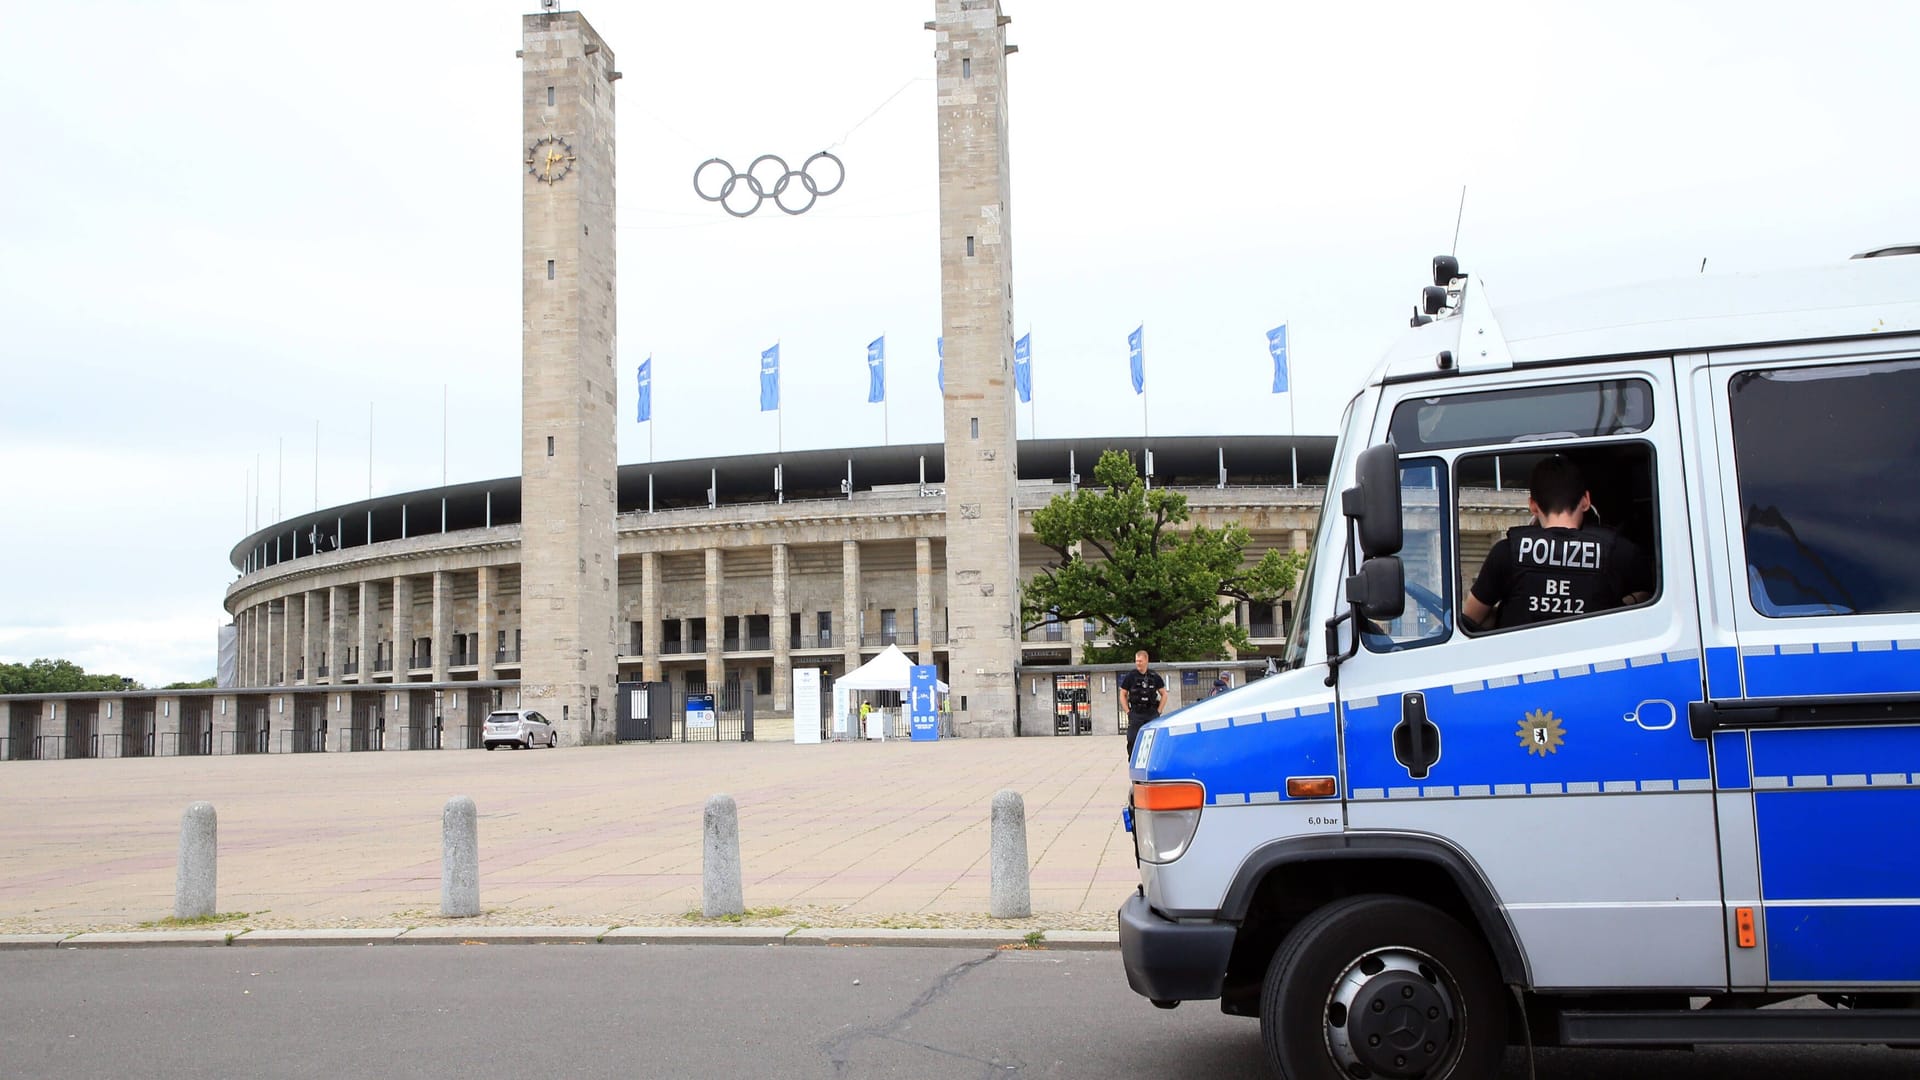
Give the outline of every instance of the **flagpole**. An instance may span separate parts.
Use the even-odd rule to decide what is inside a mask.
[[[780,392],[780,381],[782,374],[778,363],[776,363],[775,376],[776,400],[776,453],[783,453],[783,419],[784,397]],[[776,361],[779,357],[780,339],[776,339]]]
[[[1282,324],[1287,326],[1288,391],[1290,444],[1292,464],[1292,487],[1299,487],[1298,466],[1297,427],[1295,416],[1295,392],[1296,374],[1291,364],[1291,359],[1295,338],[1289,321]]]

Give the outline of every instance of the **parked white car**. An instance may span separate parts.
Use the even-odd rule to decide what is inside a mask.
[[[501,745],[507,745],[530,749],[537,745],[551,748],[557,745],[557,734],[549,721],[536,710],[498,710],[487,716],[483,724],[484,747],[490,751]]]

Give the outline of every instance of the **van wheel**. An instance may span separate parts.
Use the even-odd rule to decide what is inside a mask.
[[[1497,972],[1482,942],[1456,921],[1429,905],[1396,896],[1366,895],[1334,902],[1310,914],[1283,940],[1265,974],[1260,1001],[1261,1035],[1276,1073],[1285,1080],[1343,1080],[1352,1076],[1399,1080],[1464,1080],[1499,1075],[1505,1048],[1506,1017]]]

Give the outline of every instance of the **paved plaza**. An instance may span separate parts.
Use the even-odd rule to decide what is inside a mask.
[[[729,793],[738,803],[747,921],[775,925],[1112,929],[1117,908],[1138,881],[1130,838],[1119,821],[1128,782],[1120,739],[1105,737],[832,743],[666,744],[523,751],[437,751],[0,763],[0,933],[133,929],[171,915],[182,811],[194,800],[209,800],[218,812],[218,911],[247,915],[222,927],[303,928],[431,925],[439,921],[441,812],[448,797],[470,795],[478,806],[481,918],[460,923],[653,926],[696,923],[701,897],[703,807],[711,794]],[[990,800],[1003,787],[1025,799],[1034,919],[1017,923],[988,920]]]

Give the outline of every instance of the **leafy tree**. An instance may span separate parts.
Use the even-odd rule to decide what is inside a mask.
[[[1231,600],[1273,604],[1291,589],[1304,557],[1271,551],[1251,565],[1244,555],[1251,534],[1236,522],[1214,530],[1202,526],[1180,529],[1191,517],[1185,496],[1167,489],[1147,490],[1127,453],[1110,449],[1102,454],[1094,470],[1095,486],[1057,497],[1032,516],[1037,539],[1059,557],[1022,590],[1022,617],[1029,630],[1052,621],[1093,620],[1106,628],[1114,644],[1106,648],[1085,647],[1085,662],[1126,662],[1141,648],[1160,661],[1199,661],[1219,658],[1227,647],[1251,648],[1244,630],[1233,623]]]
[[[217,688],[217,677],[207,677],[207,678],[191,682],[183,681],[170,683],[160,689],[167,690],[198,689]]]
[[[18,694],[65,693],[130,689],[145,689],[140,684],[113,674],[90,675],[78,665],[66,660],[40,658],[27,664],[0,663],[0,693]]]

